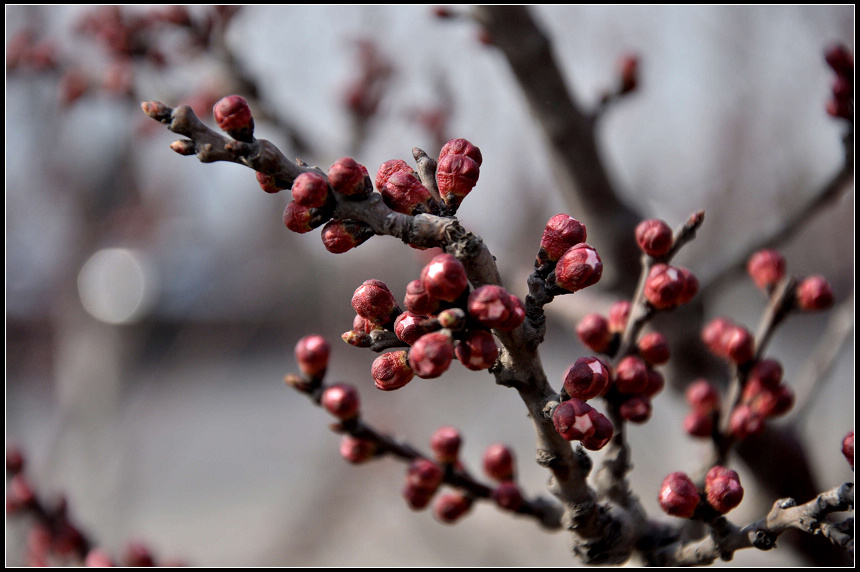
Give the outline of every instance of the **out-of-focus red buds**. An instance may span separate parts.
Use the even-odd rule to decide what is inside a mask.
[[[804,279],[797,285],[796,295],[797,305],[799,309],[806,311],[814,311],[826,309],[832,306],[834,302],[834,294],[831,285],[823,276],[815,275]]]
[[[499,442],[488,447],[485,451],[482,459],[484,471],[487,475],[495,480],[503,482],[514,479],[515,467],[515,458],[512,450],[507,446]]]
[[[786,271],[786,263],[784,258],[778,251],[771,249],[764,249],[758,251],[751,256],[747,264],[747,271],[759,289],[769,289],[774,287],[778,282],[784,278]]]
[[[316,335],[309,335],[300,339],[295,348],[295,357],[301,371],[310,378],[319,378],[324,374],[327,368],[330,352],[330,347],[328,343],[322,336]]]
[[[694,513],[699,502],[700,498],[697,488],[691,479],[684,472],[675,472],[670,474],[663,480],[658,498],[659,503],[664,512],[672,516],[683,518],[690,518]]]

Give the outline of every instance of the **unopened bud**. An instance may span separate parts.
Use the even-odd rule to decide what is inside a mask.
[[[335,220],[328,221],[322,229],[321,236],[324,245],[327,251],[337,254],[344,253],[361,245],[375,235],[375,231],[367,224],[359,221],[349,220]]]
[[[248,102],[242,97],[237,95],[232,95],[223,98],[216,103],[213,108],[213,115],[217,124],[222,130],[235,139],[249,143],[253,141],[254,122]]]
[[[774,287],[778,282],[784,278],[786,270],[786,262],[784,258],[778,251],[771,249],[764,249],[758,251],[751,256],[747,264],[747,271],[759,289],[768,289]]]
[[[386,205],[394,211],[410,215],[420,212],[429,212],[430,192],[424,187],[416,176],[404,171],[394,171],[379,190]]]
[[[366,281],[354,291],[351,303],[358,315],[375,324],[382,325],[392,320],[392,314],[397,306],[392,293],[384,283],[378,280],[371,279]]]
[[[687,389],[685,393],[685,397],[687,401],[695,410],[707,413],[719,409],[720,405],[720,396],[718,392],[708,380],[704,379],[696,379]]]
[[[438,462],[443,463],[452,463],[456,462],[462,442],[461,434],[456,428],[448,426],[443,426],[436,430],[431,437],[430,446]]]
[[[513,452],[508,446],[500,443],[496,443],[488,447],[485,451],[482,459],[484,472],[493,479],[500,482],[509,481],[514,479],[515,465],[515,460]]]
[[[686,276],[677,268],[664,264],[656,264],[650,269],[645,285],[644,294],[649,303],[656,309],[670,309],[680,304],[686,287]]]
[[[708,473],[705,479],[705,490],[707,501],[715,510],[721,514],[725,514],[739,505],[743,498],[744,492],[741,486],[738,474],[734,471],[720,466],[715,466]]]
[[[484,330],[473,330],[468,332],[464,338],[460,340],[455,349],[455,354],[458,360],[467,368],[475,371],[488,369],[494,365],[499,353],[492,334]]]
[[[661,392],[665,386],[665,379],[661,373],[653,369],[649,368],[647,373],[648,377],[648,381],[645,388],[642,393],[643,396],[651,398],[655,396]]]
[[[427,293],[421,280],[414,280],[407,284],[404,305],[408,310],[414,314],[422,316],[429,316],[437,312],[440,302],[439,300],[432,297]]]
[[[695,437],[706,438],[712,435],[714,424],[713,413],[695,409],[684,418],[683,426],[686,433]]]
[[[341,441],[339,449],[341,456],[350,463],[359,464],[369,460],[374,457],[378,448],[377,443],[371,440],[359,438],[349,435],[345,435]]]
[[[311,335],[301,338],[295,348],[295,356],[300,369],[307,376],[313,378],[319,378],[325,373],[328,364],[330,352],[330,347],[328,343],[322,336],[316,335]]]
[[[536,267],[548,261],[555,262],[570,248],[586,241],[587,234],[585,225],[568,215],[564,214],[558,214],[549,219],[545,227],[541,240]]]
[[[649,365],[661,365],[667,363],[670,357],[670,350],[669,345],[665,337],[660,332],[651,332],[641,337],[637,343],[637,350],[640,357]]]
[[[332,188],[337,192],[347,196],[365,197],[373,190],[368,188],[367,182],[365,179],[367,175],[367,170],[350,157],[343,157],[334,163],[328,170],[328,181]]]
[[[416,458],[411,463],[407,471],[407,484],[426,491],[432,494],[436,491],[443,480],[444,476],[444,472],[440,466],[429,459],[421,458]]]
[[[694,513],[700,499],[698,491],[692,480],[684,472],[675,472],[670,474],[663,480],[658,498],[659,503],[663,511],[672,516],[683,518],[690,518]]]
[[[613,340],[614,336],[609,327],[609,323],[606,318],[599,314],[589,314],[581,320],[577,327],[577,334],[582,343],[591,350],[600,353],[605,353]]]
[[[618,65],[619,71],[620,86],[619,91],[620,94],[627,94],[636,90],[638,86],[638,76],[639,60],[637,56],[633,54],[628,54],[621,58]]]
[[[372,375],[376,388],[385,391],[390,391],[398,389],[409,383],[413,378],[415,374],[409,365],[406,351],[394,351],[380,355],[375,359],[372,365]]]
[[[578,359],[567,371],[563,379],[564,388],[569,396],[584,401],[595,397],[603,393],[608,386],[610,374],[605,364],[599,359],[595,357],[584,357]]]
[[[261,189],[266,193],[273,194],[280,192],[284,188],[278,184],[276,177],[258,171],[256,174],[256,178]]]
[[[522,505],[524,501],[522,493],[517,485],[513,481],[501,482],[492,492],[491,497],[496,505],[505,510],[516,512]]]
[[[509,320],[514,308],[510,298],[510,294],[502,287],[494,285],[485,285],[476,289],[469,295],[467,305],[470,316],[484,326],[491,328],[498,328]]]
[[[375,179],[375,186],[381,193],[381,190],[393,173],[401,171],[411,175],[415,174],[414,170],[409,164],[402,160],[398,159],[395,159],[384,162],[378,169]]]
[[[358,416],[360,404],[358,393],[354,386],[343,383],[339,383],[330,386],[324,390],[321,400],[322,406],[330,413],[342,421],[352,419]]]
[[[575,398],[572,398],[559,404],[553,412],[552,419],[556,431],[566,440],[581,440],[594,434],[596,430],[596,423],[599,413],[585,402]]]
[[[187,139],[173,141],[170,145],[171,150],[179,154],[184,156],[188,156],[196,154],[196,146],[193,140]]]
[[[575,292],[598,282],[602,276],[603,265],[596,250],[585,242],[572,247],[559,259],[554,272],[555,276],[555,283],[560,287],[571,292]]]
[[[427,329],[421,325],[425,318],[408,311],[402,313],[395,319],[394,326],[395,335],[402,341],[410,345],[414,344],[420,337],[427,333]]]
[[[294,180],[291,190],[292,196],[296,203],[308,207],[322,207],[326,203],[328,196],[328,184],[324,177],[314,172],[303,172]]]
[[[764,429],[764,420],[758,413],[754,412],[748,404],[739,404],[732,412],[729,421],[729,430],[731,435],[737,439],[742,439],[748,436],[761,433]]]
[[[408,481],[402,490],[402,495],[411,509],[414,510],[421,510],[427,507],[431,501],[435,491],[429,491],[426,489],[412,485]]]
[[[471,191],[477,183],[479,176],[480,168],[477,162],[465,155],[450,154],[439,158],[436,175],[438,188],[441,196],[445,203],[449,205],[458,205]]]
[[[615,384],[617,388],[621,393],[631,395],[637,395],[643,393],[647,386],[648,380],[647,366],[641,358],[634,356],[626,356],[617,364],[615,375]]]
[[[668,252],[672,246],[674,241],[672,229],[664,221],[657,219],[651,219],[640,222],[636,227],[635,234],[637,243],[642,251],[650,256],[657,258],[662,256]]]
[[[581,443],[587,450],[596,451],[602,449],[612,438],[614,431],[611,421],[601,413],[597,412],[595,421],[594,419],[595,432],[591,435],[582,439]]]
[[[482,163],[482,155],[480,149],[465,139],[460,138],[451,140],[444,145],[440,151],[439,158],[440,160],[446,156],[451,155],[464,155],[476,162],[479,167]]]
[[[631,422],[639,424],[644,423],[650,419],[652,411],[652,405],[650,399],[642,395],[637,395],[625,400],[619,407],[619,412],[621,417]]]
[[[766,388],[774,389],[779,386],[783,375],[783,370],[782,366],[777,360],[771,359],[764,359],[756,363],[747,375],[747,383],[757,382]]]
[[[436,256],[424,267],[421,273],[421,280],[425,290],[431,297],[453,303],[468,287],[468,281],[465,268],[460,260],[451,254],[444,253]]]
[[[445,524],[453,524],[469,512],[473,503],[471,498],[461,493],[447,493],[439,496],[434,505],[433,513],[436,519]]]
[[[294,201],[290,201],[284,210],[283,219],[285,226],[290,230],[297,233],[307,233],[323,224],[329,220],[330,216],[326,214],[320,209],[311,208],[300,205]]]
[[[828,64],[837,74],[844,75],[853,75],[854,66],[853,55],[848,48],[843,45],[834,45],[829,47],[825,53],[825,60]]]
[[[723,340],[723,345],[726,357],[736,364],[743,364],[748,362],[754,357],[755,349],[755,341],[751,333],[744,328],[739,326],[734,326],[725,333]]]
[[[433,332],[424,335],[415,342],[409,352],[409,364],[417,376],[423,379],[429,379],[439,377],[448,369],[453,358],[453,345],[450,337],[442,332]]]
[[[834,302],[834,294],[831,285],[823,276],[815,275],[804,279],[797,285],[796,295],[797,305],[799,309],[806,311],[814,311],[826,309],[832,306]]]

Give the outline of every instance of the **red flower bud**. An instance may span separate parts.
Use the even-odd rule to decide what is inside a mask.
[[[761,433],[764,428],[764,421],[762,417],[751,409],[748,404],[740,404],[732,412],[729,422],[729,430],[731,435],[738,439],[742,439],[748,436]]]
[[[517,485],[511,481],[507,481],[499,484],[492,492],[491,496],[496,505],[505,510],[516,512],[522,506],[524,499],[522,493]]]
[[[444,477],[444,472],[441,467],[429,459],[421,458],[416,458],[411,463],[407,471],[407,483],[412,486],[430,493],[431,494],[437,490]]]
[[[751,256],[747,264],[747,271],[759,289],[766,289],[774,287],[778,282],[784,278],[786,270],[786,262],[784,258],[778,251],[770,249],[764,249],[758,251]]]
[[[600,395],[608,387],[610,374],[605,364],[599,359],[595,357],[584,357],[578,359],[567,371],[563,379],[564,388],[569,396],[584,401]]]
[[[429,316],[437,312],[439,307],[440,301],[432,297],[427,293],[421,280],[414,280],[406,286],[406,295],[404,301],[404,306],[411,312],[416,315],[425,316]]]
[[[415,174],[414,169],[409,164],[402,160],[398,159],[395,159],[384,162],[379,168],[375,180],[375,185],[377,189],[381,191],[385,184],[393,173],[401,171],[411,175]]]
[[[670,357],[670,350],[668,342],[662,334],[658,332],[652,332],[641,337],[637,343],[637,349],[640,357],[649,365],[661,365],[667,363]]]
[[[434,506],[433,514],[441,522],[447,524],[452,524],[468,513],[473,503],[471,498],[461,493],[446,493],[438,498]]]
[[[360,403],[357,390],[351,385],[340,383],[329,386],[324,391],[320,402],[327,411],[342,421],[348,420],[358,416]]]
[[[694,513],[700,499],[699,494],[693,481],[683,472],[675,472],[670,474],[663,480],[658,498],[659,503],[663,511],[672,516],[683,518],[690,518]]]
[[[726,334],[734,325],[732,322],[724,318],[719,317],[714,319],[703,328],[701,336],[703,341],[706,345],[711,353],[721,357],[725,357],[725,345],[723,341]]]
[[[509,299],[511,308],[511,312],[509,318],[499,325],[497,329],[504,331],[512,331],[521,325],[524,321],[526,316],[525,307],[522,301],[517,296],[510,294]]]
[[[477,163],[479,167],[482,163],[482,155],[480,149],[465,139],[459,138],[451,140],[444,145],[440,151],[439,160],[449,155],[464,155],[470,158]]]
[[[712,436],[714,424],[713,413],[695,409],[685,416],[683,424],[685,432],[692,436],[704,438]]]
[[[314,209],[300,205],[294,201],[290,201],[284,210],[283,219],[285,226],[290,230],[297,233],[306,233],[323,224],[331,217],[325,215],[317,209]]]
[[[371,440],[358,438],[350,435],[345,435],[341,441],[339,450],[342,457],[349,462],[355,464],[359,464],[371,459],[375,456],[377,449],[377,443]]]
[[[687,389],[685,393],[686,400],[695,410],[707,413],[719,409],[720,405],[720,395],[710,382],[705,379],[696,379]]]
[[[677,303],[681,305],[689,303],[695,296],[699,288],[699,282],[695,275],[688,269],[679,266],[678,270],[682,278],[684,285],[683,291],[678,298]]]
[[[735,326],[728,329],[725,333],[722,341],[726,357],[736,364],[743,364],[753,359],[755,351],[755,341],[751,333],[739,326]]]
[[[581,320],[577,327],[577,334],[582,343],[591,350],[600,353],[605,353],[609,347],[613,339],[613,335],[609,328],[609,322],[601,314],[590,314]]]
[[[575,292],[598,282],[602,274],[603,265],[596,250],[585,242],[570,248],[565,253],[558,261],[555,271],[555,281],[557,285],[571,292]]]
[[[799,309],[806,311],[813,311],[826,309],[832,306],[834,302],[834,294],[831,285],[823,276],[815,275],[804,279],[797,285],[796,295],[797,305]]]
[[[425,290],[431,297],[450,302],[456,301],[469,285],[464,265],[454,256],[447,253],[436,255],[423,269],[421,273],[421,280]]]
[[[642,395],[638,395],[628,399],[621,404],[619,408],[619,412],[622,418],[634,423],[644,423],[649,420],[652,412],[652,407],[650,399]]]
[[[438,377],[448,369],[453,358],[453,345],[450,337],[442,332],[432,332],[424,335],[415,342],[409,352],[409,364],[417,376],[424,379],[429,379]]]
[[[325,373],[328,363],[330,352],[330,347],[328,343],[322,336],[316,335],[309,335],[300,339],[295,348],[295,357],[301,371],[310,378],[320,378]]]
[[[404,171],[394,171],[379,190],[382,195],[384,203],[394,211],[406,214],[413,214],[417,212],[427,212],[429,209],[428,205],[431,198],[430,192],[423,186],[417,177]]]
[[[448,426],[443,426],[436,430],[431,437],[430,446],[438,462],[443,463],[452,463],[456,462],[462,441],[461,435],[456,428]]]
[[[629,301],[623,300],[614,303],[610,308],[608,318],[608,327],[610,332],[617,333],[623,333],[626,327],[632,305]]]
[[[422,322],[426,319],[411,312],[407,311],[402,313],[395,319],[394,326],[394,332],[401,341],[411,345],[422,336],[427,333],[427,329],[422,326]]]
[[[647,386],[648,382],[648,370],[647,366],[643,360],[635,356],[627,356],[619,362],[616,368],[615,377],[615,384],[618,390],[623,394],[636,395],[643,393]]]
[[[567,250],[576,245],[585,242],[587,234],[585,225],[568,215],[564,214],[558,214],[549,219],[542,236],[540,246],[541,250],[538,256],[538,262],[557,261]]]
[[[749,372],[747,378],[747,384],[757,382],[770,389],[774,389],[779,386],[783,375],[783,369],[780,363],[773,359],[764,359],[756,363]]]
[[[325,248],[330,252],[337,254],[346,252],[362,244],[375,235],[375,231],[367,224],[359,221],[347,220],[331,220],[322,228],[321,237]]]
[[[427,507],[432,499],[433,495],[435,491],[429,491],[426,489],[412,485],[411,483],[407,482],[402,491],[402,494],[407,503],[412,510],[421,510]]]
[[[776,387],[772,388],[765,387],[757,378],[753,380],[748,380],[743,392],[743,399],[750,407],[753,412],[762,418],[775,417],[785,414],[790,410],[794,403],[795,398],[793,392],[790,387],[784,384],[780,384]]]
[[[498,328],[507,323],[515,309],[512,303],[510,294],[502,287],[494,285],[485,285],[476,289],[469,295],[467,305],[470,316],[484,326],[491,328]]]
[[[853,470],[854,466],[854,432],[853,430],[844,437],[842,444],[842,452],[848,462]]]
[[[735,471],[718,466],[714,466],[708,473],[705,479],[705,490],[707,501],[715,510],[721,514],[725,514],[739,505],[743,498],[744,492],[739,480],[739,476]]]
[[[352,306],[360,316],[375,324],[382,325],[390,321],[396,307],[396,303],[392,293],[384,283],[378,280],[371,279],[364,282],[360,287],[356,289],[352,298]]]
[[[491,478],[499,482],[509,481],[514,479],[515,465],[515,458],[512,450],[504,444],[497,443],[488,447],[485,451],[482,459],[484,472]]]
[[[602,414],[597,412],[595,423],[595,432],[591,435],[582,439],[581,443],[586,449],[594,451],[602,449],[612,438],[614,431],[611,421]]]
[[[552,419],[554,426],[559,434],[568,441],[581,440],[594,434],[599,413],[585,402],[575,398],[560,403],[553,412]]]
[[[334,163],[328,170],[328,182],[335,191],[344,195],[361,197],[369,195],[370,191],[366,183],[367,170],[350,157],[343,157]]]
[[[262,190],[270,194],[274,194],[280,192],[283,188],[277,185],[275,177],[261,172],[256,172],[256,178]]]
[[[414,378],[414,373],[409,365],[406,351],[394,351],[380,355],[375,359],[372,365],[372,377],[377,388],[384,391],[390,391],[398,389],[409,383]]]
[[[248,102],[242,97],[237,95],[232,95],[223,98],[216,103],[213,108],[213,114],[216,122],[221,129],[236,140],[252,143],[253,139],[254,122]]]
[[[648,377],[648,381],[645,389],[643,390],[642,395],[650,398],[655,396],[662,391],[665,386],[665,379],[661,373],[653,369],[649,368],[647,373]]]
[[[664,264],[656,264],[650,270],[645,284],[644,293],[647,300],[656,309],[668,309],[679,305],[684,294],[687,285],[686,276],[677,268]]]
[[[321,207],[325,204],[328,197],[328,184],[324,177],[314,172],[304,172],[295,179],[291,188],[292,196],[296,203],[306,207]]]
[[[636,241],[642,251],[650,256],[657,258],[662,256],[668,252],[672,246],[674,241],[672,229],[664,221],[657,219],[651,219],[640,222],[637,226],[635,230]]]
[[[458,205],[471,191],[477,183],[479,176],[480,168],[477,162],[465,155],[450,154],[439,158],[436,176],[439,193],[447,205]]]
[[[468,332],[464,338],[460,340],[455,349],[455,354],[458,360],[467,368],[475,371],[488,369],[494,365],[499,353],[492,334],[484,330],[473,330]]]

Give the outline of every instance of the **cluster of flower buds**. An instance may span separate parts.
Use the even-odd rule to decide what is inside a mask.
[[[794,404],[795,397],[791,388],[782,381],[783,368],[779,362],[771,359],[765,359],[755,363],[747,375],[740,402],[732,411],[729,421],[729,432],[736,438],[741,439],[751,435],[760,433],[764,427],[764,423],[766,419],[780,416],[788,412]]]
[[[718,317],[709,322],[702,330],[702,340],[712,354],[738,365],[746,364],[755,357],[755,340],[752,334],[744,327],[736,324],[726,318]]]
[[[524,502],[523,494],[516,482],[516,465],[513,451],[506,445],[498,443],[490,446],[484,452],[482,463],[485,474],[498,483],[491,493],[491,498],[501,509],[514,512],[518,511]]]
[[[563,378],[563,390],[560,396],[562,402],[552,411],[552,420],[557,432],[567,440],[579,440],[587,450],[601,450],[610,440],[614,432],[612,424],[605,416],[585,401],[605,394],[611,383],[611,374],[608,365],[597,357],[582,357],[569,367]]]
[[[383,390],[400,389],[416,376],[426,379],[439,377],[448,369],[455,358],[470,370],[487,370],[493,366],[500,352],[490,329],[510,331],[521,325],[525,318],[525,309],[521,301],[500,286],[486,285],[470,291],[465,268],[455,256],[444,253],[436,256],[422,269],[419,279],[413,281],[407,286],[404,304],[407,310],[402,312],[388,286],[377,280],[368,280],[355,291],[352,304],[357,313],[352,329],[341,336],[345,342],[360,347],[373,347],[373,340],[389,332],[410,349],[393,351],[381,355],[372,363],[372,374],[376,387]]]
[[[587,234],[585,225],[567,214],[558,214],[549,219],[544,230],[535,263],[536,273],[544,278],[553,294],[574,292],[595,284],[600,280],[603,268],[602,262],[596,250],[586,242]]]
[[[827,105],[827,111],[831,116],[853,122],[854,68],[853,55],[845,46],[837,45],[828,49],[825,55],[825,60],[836,74],[832,89],[832,96]]]
[[[715,466],[706,474],[703,494],[698,490],[694,482],[684,472],[675,472],[666,476],[662,483],[658,497],[658,501],[663,511],[672,516],[683,518],[692,518],[704,499],[706,506],[719,514],[725,514],[738,506],[742,500],[744,492],[740,482],[738,474],[734,471],[720,466]]]
[[[691,436],[704,438],[711,437],[718,419],[721,405],[720,400],[720,395],[716,388],[706,379],[698,379],[689,386],[685,393],[685,397],[692,410],[684,419],[684,430]]]

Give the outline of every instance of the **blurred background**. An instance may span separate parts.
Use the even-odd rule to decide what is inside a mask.
[[[249,169],[233,164],[203,164],[170,151],[173,135],[140,112],[140,100],[187,103],[210,125],[213,102],[235,92],[248,98],[257,121],[256,135],[323,169],[345,154],[374,171],[385,159],[409,159],[415,145],[434,156],[447,139],[463,136],[482,148],[481,181],[458,213],[465,227],[481,235],[497,259],[508,289],[522,297],[546,219],[565,210],[547,165],[545,142],[501,53],[481,41],[478,26],[468,19],[438,18],[428,6],[134,7],[6,6],[6,441],[24,449],[31,482],[47,500],[65,494],[72,519],[105,550],[119,558],[130,540],[145,542],[157,557],[196,565],[381,566],[575,565],[562,533],[546,533],[531,521],[509,517],[484,502],[456,527],[437,524],[429,512],[411,512],[400,495],[405,466],[388,458],[355,468],[341,459],[329,416],[280,381],[295,369],[293,346],[306,333],[322,334],[334,345],[328,378],[358,384],[369,422],[424,449],[438,425],[455,425],[465,436],[463,458],[476,472],[485,447],[505,441],[518,451],[520,481],[529,495],[546,495],[546,473],[533,462],[535,436],[516,393],[496,386],[491,376],[455,366],[439,380],[416,380],[398,392],[374,391],[369,368],[375,355],[339,342],[352,323],[351,292],[369,277],[384,280],[399,299],[428,258],[389,237],[376,237],[356,250],[336,256],[325,251],[317,232],[299,236],[286,230],[280,217],[290,192],[266,195]],[[705,225],[677,260],[708,282],[753,243],[772,232],[840,168],[842,124],[824,112],[833,76],[822,55],[834,41],[854,49],[854,6],[724,7],[541,6],[533,8],[581,105],[591,108],[616,80],[618,57],[634,52],[640,59],[640,89],[608,109],[598,135],[615,186],[641,214],[678,225],[699,208],[706,211]],[[854,477],[838,448],[854,417],[853,333],[801,413],[777,422],[794,424],[824,491]],[[854,181],[833,205],[794,230],[782,249],[792,275],[827,275],[840,302],[854,303]],[[653,515],[659,483],[669,471],[697,471],[708,447],[683,435],[684,398],[669,391],[656,398],[653,419],[631,430],[634,489]],[[575,359],[585,354],[569,317],[610,304],[598,292],[556,300],[542,357],[554,385]],[[778,332],[768,354],[782,361],[788,382],[799,376],[828,323],[828,314],[793,316]],[[766,301],[750,280],[722,290],[706,310],[754,329]],[[775,499],[756,495],[756,483],[737,466],[748,495],[731,519],[740,525],[762,517]],[[7,565],[29,563],[27,523],[6,516]],[[743,550],[732,564],[799,565],[806,563],[788,547],[766,554]]]

